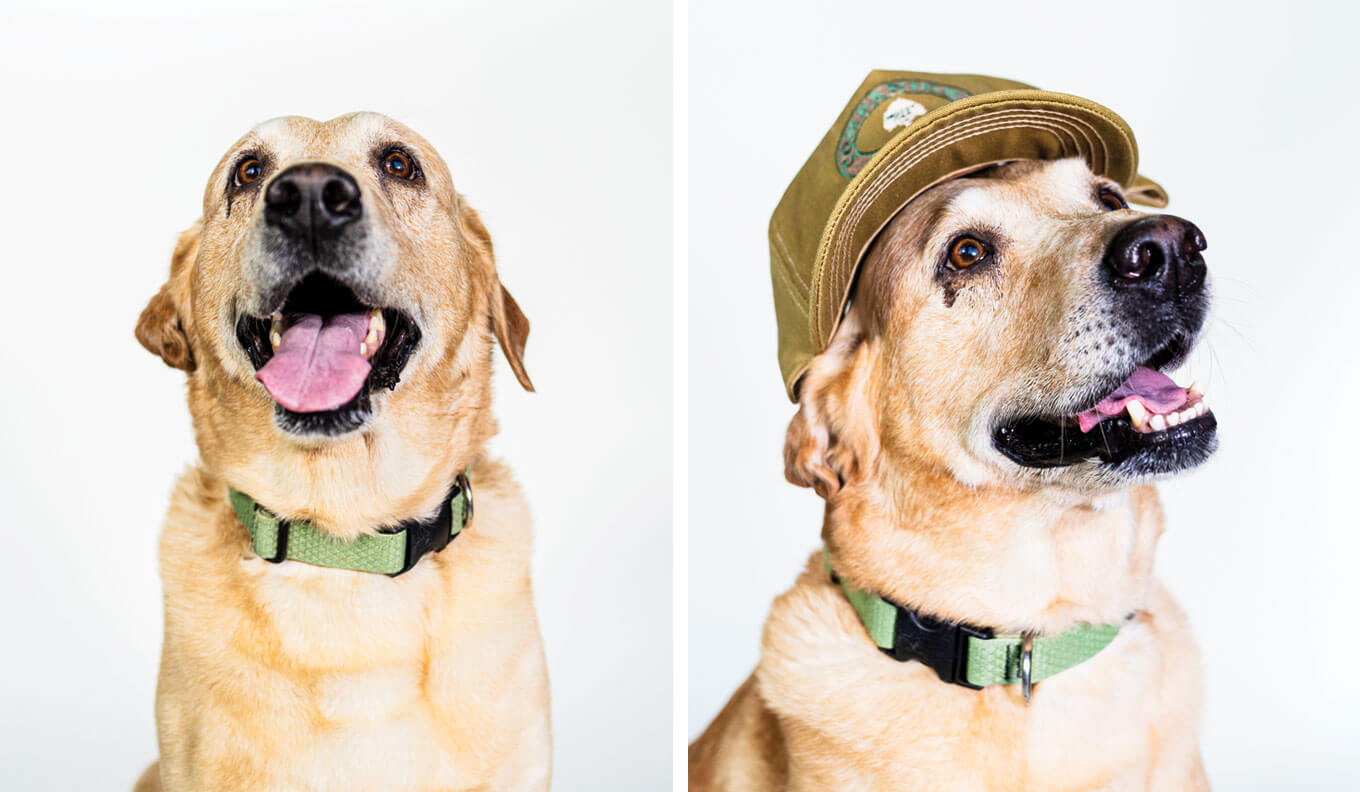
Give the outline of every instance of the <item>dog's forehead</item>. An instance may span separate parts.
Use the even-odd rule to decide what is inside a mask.
[[[246,138],[269,150],[277,159],[286,160],[307,157],[325,157],[342,158],[355,155],[366,156],[374,146],[382,144],[399,144],[415,149],[427,159],[437,156],[430,145],[420,136],[404,125],[382,114],[370,112],[355,112],[324,121],[298,116],[283,116],[264,121],[251,129]]]
[[[1094,196],[1092,188],[1096,178],[1083,159],[1074,158],[1054,161],[1027,161],[1003,165],[977,179],[964,179],[965,186],[950,200],[950,210],[964,216],[985,217],[999,215],[1012,215],[1019,211],[1030,213],[1068,212],[1075,207],[1088,207]]]

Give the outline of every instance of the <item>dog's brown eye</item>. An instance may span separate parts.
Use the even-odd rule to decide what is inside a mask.
[[[263,165],[257,158],[248,158],[239,165],[236,171],[236,177],[237,183],[243,185],[252,183],[259,180],[263,172]]]
[[[1099,202],[1104,210],[1109,211],[1117,211],[1128,208],[1128,204],[1117,193],[1107,188],[1100,190],[1098,197]]]
[[[406,179],[414,179],[415,169],[410,157],[403,152],[395,150],[387,153],[383,161],[383,167],[387,173],[397,178]]]
[[[949,258],[952,265],[961,269],[965,269],[979,263],[987,254],[987,249],[984,243],[974,238],[965,237],[954,242],[950,250]]]

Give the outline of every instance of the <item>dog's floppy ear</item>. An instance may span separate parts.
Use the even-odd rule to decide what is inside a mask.
[[[867,414],[866,377],[867,349],[862,331],[853,310],[842,321],[829,347],[815,359],[799,384],[799,409],[788,425],[784,450],[785,474],[789,483],[812,488],[825,499],[830,499],[851,479],[866,461],[872,431]]]
[[[523,357],[530,326],[529,321],[512,296],[498,280],[499,297],[492,297],[493,325],[499,342],[517,379],[524,389],[531,392],[535,390],[523,363]]]
[[[173,252],[169,278],[151,299],[141,313],[134,332],[138,340],[147,350],[160,357],[169,366],[191,372],[195,369],[195,361],[185,328],[189,270],[198,253],[202,225],[200,221],[180,235]]]
[[[495,280],[490,297],[490,310],[493,329],[501,347],[518,381],[525,390],[533,392],[534,388],[523,362],[523,358],[530,327],[529,321],[511,295],[494,275],[494,253],[490,235],[478,214],[464,203],[460,211],[460,219],[465,238],[478,254],[484,257],[491,269]]]

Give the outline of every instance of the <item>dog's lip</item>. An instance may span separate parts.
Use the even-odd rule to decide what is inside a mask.
[[[1117,416],[1098,425],[1093,432],[1082,434],[1075,428],[1037,419],[1030,419],[1004,424],[993,433],[993,444],[1002,455],[1020,466],[1039,469],[1064,467],[1090,460],[1096,461],[1109,468],[1116,468],[1135,457],[1161,456],[1160,472],[1170,472],[1198,464],[1212,449],[1218,420],[1211,410],[1189,420],[1154,432],[1138,431],[1128,416]],[[1200,452],[1187,452],[1198,447]]]

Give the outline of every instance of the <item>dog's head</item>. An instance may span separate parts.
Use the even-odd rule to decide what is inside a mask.
[[[455,427],[467,443],[476,444],[492,431],[487,407],[492,336],[497,337],[523,387],[533,389],[521,360],[529,324],[497,277],[489,234],[455,189],[446,166],[426,140],[380,114],[356,113],[324,122],[291,116],[262,123],[234,144],[215,168],[205,190],[202,220],[181,236],[173,256],[170,279],[147,305],[136,328],[139,341],[170,364],[189,373],[191,406],[201,449],[226,466],[259,469],[267,459],[283,474],[292,455],[354,462],[371,459],[376,446],[401,444],[417,465],[456,452]]]
[[[1179,471],[1203,462],[1215,448],[1215,421],[1197,388],[1180,388],[1163,373],[1182,363],[1201,333],[1209,301],[1203,234],[1181,218],[1131,211],[1118,184],[1093,174],[1081,159],[1013,162],[938,185],[914,200],[886,226],[867,253],[849,307],[828,349],[815,360],[799,386],[800,408],[789,429],[785,455],[788,478],[828,496],[855,477],[906,463],[941,469],[969,485],[1111,487]]]

